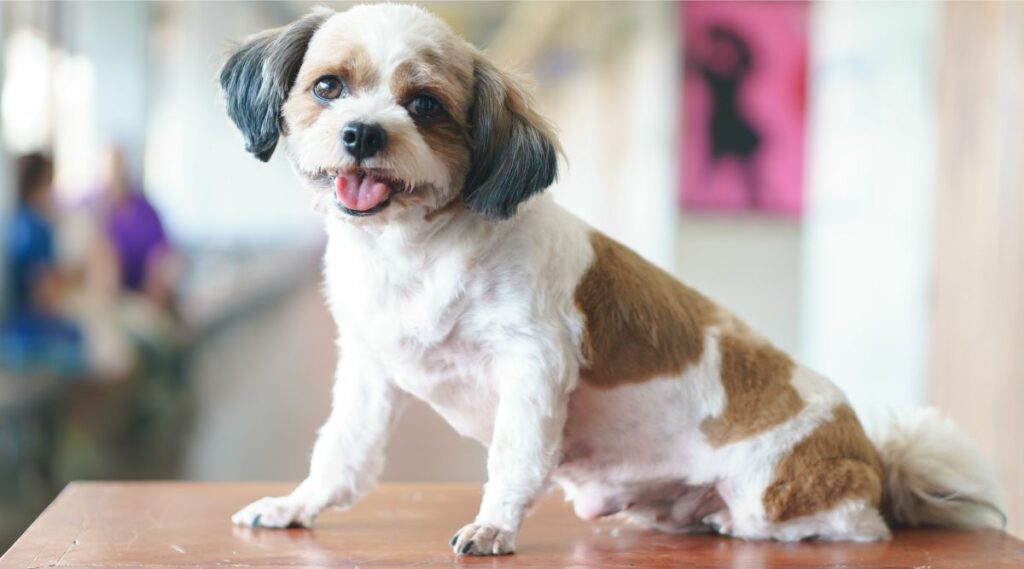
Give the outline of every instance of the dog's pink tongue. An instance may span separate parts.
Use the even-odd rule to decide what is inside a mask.
[[[355,174],[344,174],[337,177],[335,183],[336,196],[342,205],[349,209],[357,211],[367,211],[379,205],[388,198],[389,191],[387,185],[377,181],[371,177],[361,177]]]

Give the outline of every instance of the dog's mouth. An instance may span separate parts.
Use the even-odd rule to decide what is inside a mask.
[[[384,210],[391,202],[391,198],[394,193],[402,190],[407,185],[381,172],[360,169],[350,170],[330,170],[324,172],[318,177],[331,188],[335,205],[346,214],[354,216],[369,216]]]

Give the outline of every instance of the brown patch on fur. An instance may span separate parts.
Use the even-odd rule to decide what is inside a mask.
[[[355,93],[373,87],[379,80],[377,69],[364,47],[358,44],[337,42],[333,46],[336,50],[325,56],[320,49],[317,53],[308,52],[287,100],[282,107],[282,115],[288,128],[308,128],[315,122],[323,108],[323,104],[316,100],[311,91],[316,81],[322,76],[331,75],[341,77],[350,93]]]
[[[305,96],[298,94],[293,90],[293,94],[288,98],[282,106],[283,133],[288,133],[294,130],[308,128],[314,124],[323,109],[322,105],[315,100],[311,94]]]
[[[445,164],[452,177],[451,187],[461,188],[465,172],[469,169],[471,152],[467,120],[467,113],[473,81],[472,68],[467,64],[461,65],[457,59],[443,57],[441,53],[430,47],[420,50],[411,58],[398,65],[389,79],[389,88],[398,104],[405,105],[419,94],[426,94],[438,99],[445,111],[436,117],[416,121],[417,130],[432,150]]]
[[[845,403],[834,408],[832,419],[818,427],[776,464],[772,481],[765,491],[762,498],[767,518],[773,522],[780,522],[827,510],[848,499],[862,499],[872,506],[878,507],[882,496],[883,466],[875,448],[866,435],[853,410]]]
[[[307,91],[311,90],[317,79],[325,75],[336,75],[344,80],[348,93],[358,93],[373,88],[380,80],[377,67],[363,45],[346,41],[337,41],[332,44],[329,53],[321,49],[308,52],[294,88]]]
[[[726,405],[721,415],[705,419],[700,428],[711,446],[719,447],[748,438],[771,428],[789,419],[803,408],[804,403],[790,382],[795,366],[789,356],[773,347],[765,341],[754,336],[723,333],[719,338],[720,366],[720,378],[726,394]]]
[[[416,123],[417,130],[432,151],[446,166],[451,178],[450,187],[455,188],[461,188],[465,174],[469,168],[471,157],[471,150],[467,130],[447,113],[437,117]]]
[[[471,150],[467,132],[448,117],[441,117],[437,120],[416,125],[420,134],[436,156],[445,164],[450,175],[450,187],[457,189],[462,187],[465,175],[470,166],[471,156]]]
[[[612,387],[623,384],[641,382],[654,378],[679,375],[690,365],[700,360],[703,351],[705,332],[715,308],[711,301],[622,245],[598,232],[592,232],[589,238],[594,251],[594,260],[575,291],[575,303],[585,322],[583,353],[589,364],[582,370],[581,378],[597,387]]]
[[[461,128],[466,127],[466,114],[473,83],[473,70],[468,65],[460,66],[455,61],[447,62],[442,54],[430,48],[418,50],[415,56],[403,62],[396,67],[389,80],[389,89],[400,104],[404,104],[419,94],[425,93],[437,98],[453,121]]]

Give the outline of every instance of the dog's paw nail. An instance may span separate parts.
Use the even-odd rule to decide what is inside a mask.
[[[515,532],[488,525],[469,524],[457,532],[450,542],[454,552],[458,555],[487,556],[512,554],[515,549]]]
[[[253,503],[244,508],[232,517],[233,524],[255,528],[309,527],[313,519],[321,508],[311,504],[307,501],[290,496],[264,498]]]

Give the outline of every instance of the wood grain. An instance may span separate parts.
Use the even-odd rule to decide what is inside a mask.
[[[963,533],[935,530],[899,531],[892,543],[854,544],[748,542],[712,536],[676,536],[619,527],[609,522],[590,524],[577,520],[557,493],[545,498],[524,525],[517,555],[500,558],[456,558],[446,545],[453,532],[473,517],[480,495],[479,487],[467,485],[385,485],[373,491],[352,511],[324,513],[314,530],[257,530],[231,527],[229,514],[257,497],[285,493],[291,486],[276,484],[132,483],[76,483],[69,486],[0,560],[0,568],[69,567],[85,568],[136,567],[352,567],[371,568],[398,567],[653,567],[819,568],[828,567],[997,569],[1024,566],[1024,543],[998,532]]]

